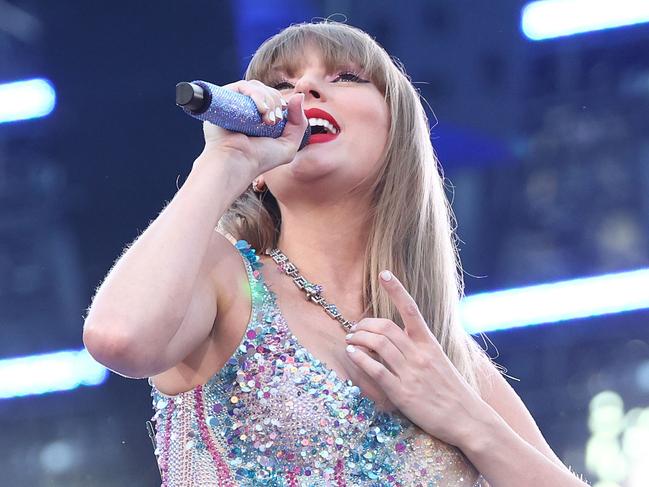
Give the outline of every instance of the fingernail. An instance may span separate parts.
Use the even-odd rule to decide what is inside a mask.
[[[281,109],[280,107],[276,107],[275,112],[276,115],[279,120],[281,120],[283,118],[283,114]]]
[[[356,349],[353,345],[349,344],[346,348],[347,352],[352,353],[356,351]]]
[[[346,340],[350,340],[352,338],[353,334],[354,333],[351,333],[347,334],[345,338]]]
[[[268,114],[268,118],[274,123],[276,119],[275,114],[273,111],[270,111]]]
[[[281,98],[281,103],[283,107],[287,107],[288,105],[288,101],[283,98]]]
[[[385,281],[390,281],[392,277],[392,275],[389,271],[385,270],[380,273],[380,277]]]
[[[268,111],[270,108],[268,104],[264,101],[262,104],[263,109],[266,111]]]

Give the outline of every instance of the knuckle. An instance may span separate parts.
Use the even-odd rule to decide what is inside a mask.
[[[419,311],[418,307],[416,303],[413,299],[410,299],[407,303],[405,308],[405,312],[410,316],[414,316],[418,315]]]
[[[377,338],[378,344],[378,348],[383,349],[384,349],[389,345],[390,341],[387,337],[383,335],[379,335],[378,340]]]
[[[417,354],[413,357],[413,361],[416,367],[421,369],[427,366],[429,361],[426,357],[421,355],[422,354]]]
[[[389,320],[382,320],[378,326],[380,332],[387,334],[390,330],[392,327],[392,322]]]
[[[385,378],[389,372],[385,367],[375,368],[372,375],[374,379],[379,382]]]

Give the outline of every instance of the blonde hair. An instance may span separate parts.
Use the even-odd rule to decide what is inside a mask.
[[[372,207],[369,219],[370,228],[363,269],[363,299],[366,312],[371,316],[388,318],[403,328],[402,320],[388,296],[378,283],[378,273],[384,269],[392,270],[414,299],[429,327],[450,360],[471,387],[480,395],[476,368],[491,359],[463,328],[459,319],[459,303],[464,291],[462,271],[456,245],[455,218],[444,191],[443,172],[431,144],[428,120],[418,93],[399,62],[392,59],[385,50],[364,31],[342,23],[327,20],[319,22],[292,25],[265,41],[255,53],[244,77],[269,83],[273,76],[272,69],[279,67],[290,73],[295,68],[307,46],[318,50],[326,67],[331,70],[351,63],[356,64],[383,94],[391,116],[388,138],[381,165],[375,180],[371,181]],[[277,245],[282,217],[276,200],[269,191],[259,195],[249,187],[231,206],[220,220],[218,230],[248,241],[254,248],[262,251]]]

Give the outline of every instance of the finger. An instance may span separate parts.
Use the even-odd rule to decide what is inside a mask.
[[[257,80],[243,80],[224,86],[240,93],[249,96],[255,104],[262,118],[262,122],[266,124],[271,125],[275,123],[274,105],[272,111],[270,106],[274,104],[271,97],[267,91],[267,87]]]
[[[285,116],[282,105],[282,97],[280,92],[276,89],[270,87],[256,80],[251,80],[260,86],[264,92],[265,100],[269,107],[267,114],[267,118],[274,124],[279,123]]]
[[[400,383],[399,378],[394,374],[384,365],[370,356],[369,354],[350,344],[347,348],[347,354],[355,365],[376,382],[385,392],[390,397],[398,397],[398,387]]]
[[[282,100],[281,94],[278,90],[271,88],[267,88],[270,97],[272,101],[271,108],[274,112],[276,121],[277,124],[283,119],[285,115],[282,104],[281,100]]]
[[[308,124],[308,121],[304,113],[303,107],[304,95],[305,94],[299,93],[291,96],[288,100],[287,122],[281,137],[290,139],[292,143],[300,143],[303,137]]]
[[[385,335],[375,333],[366,330],[362,330],[357,332],[349,334],[346,339],[347,343],[358,347],[359,345],[375,352],[377,356],[376,355],[375,359],[383,362],[389,369],[393,373],[398,374],[398,370],[404,370],[406,363],[406,358],[396,345]]]
[[[351,331],[357,333],[360,331],[366,331],[387,337],[401,353],[405,358],[417,352],[415,345],[410,337],[395,323],[392,320],[380,318],[362,318],[356,325],[352,327]]]
[[[390,272],[385,270],[380,273],[380,280],[398,311],[403,321],[405,329],[410,337],[414,339],[421,339],[429,337],[431,333],[421,313],[417,304],[397,278]]]

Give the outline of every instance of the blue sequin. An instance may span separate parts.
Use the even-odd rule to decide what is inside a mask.
[[[213,468],[202,481],[210,485],[228,485],[224,479],[229,477],[236,486],[298,486],[348,485],[353,486],[399,486],[419,485],[457,487],[471,487],[487,485],[459,450],[426,434],[399,412],[383,412],[350,380],[344,380],[302,346],[289,329],[277,305],[276,295],[266,286],[262,274],[258,272],[259,258],[248,242],[240,240],[234,244],[244,258],[252,297],[252,317],[236,350],[221,369],[203,386],[172,397],[165,396],[152,386],[152,394],[155,408],[157,456],[169,487],[191,485],[194,469]],[[198,400],[204,403],[198,410]]]

